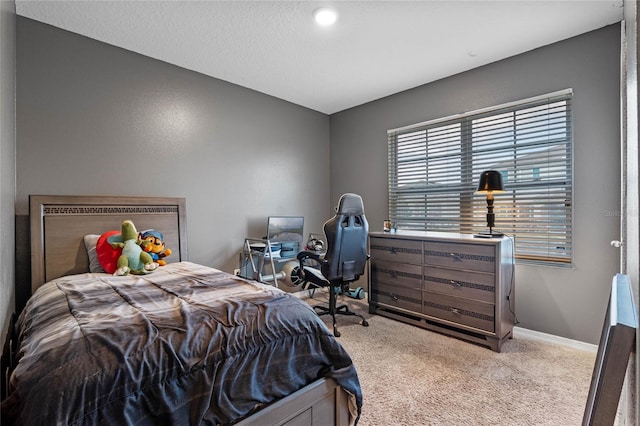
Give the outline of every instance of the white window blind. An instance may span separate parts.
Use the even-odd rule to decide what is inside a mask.
[[[572,149],[571,89],[518,102],[388,131],[389,217],[398,229],[474,233],[486,230],[486,194],[476,193],[479,176],[484,170],[496,170],[502,173],[505,192],[495,194],[496,230],[515,237],[516,257],[520,261],[570,264],[572,257]]]

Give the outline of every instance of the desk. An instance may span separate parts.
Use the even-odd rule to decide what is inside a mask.
[[[252,279],[260,282],[273,284],[277,288],[281,282],[292,288],[302,284],[302,280],[298,277],[297,271],[299,267],[299,263],[296,257],[299,250],[295,250],[293,256],[285,257],[280,257],[280,250],[273,249],[278,246],[278,243],[274,243],[267,239],[245,238],[243,249],[240,254],[239,267],[237,275],[248,279]]]

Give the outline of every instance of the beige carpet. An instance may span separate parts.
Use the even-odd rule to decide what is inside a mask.
[[[584,409],[596,355],[593,351],[577,349],[537,340],[521,338],[511,339],[504,343],[500,354],[487,348],[382,317],[368,314],[366,302],[342,297],[341,301],[346,302],[353,309],[366,315],[370,327],[361,326],[357,317],[338,316],[338,327],[342,335],[339,340],[350,354],[357,368],[364,397],[360,426],[388,425],[580,425]],[[327,292],[317,291],[310,303],[327,302]],[[322,316],[326,323],[330,326],[329,316]]]

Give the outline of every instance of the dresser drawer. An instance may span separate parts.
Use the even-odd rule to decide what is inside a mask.
[[[495,272],[495,246],[463,243],[450,243],[425,241],[424,261],[425,265],[434,266],[442,266],[462,270],[460,269],[487,272]]]
[[[371,263],[371,280],[374,282],[379,282],[394,285],[400,285],[405,287],[421,289],[422,287],[422,267],[417,265],[381,260],[376,260]]]
[[[423,314],[449,321],[454,323],[461,324],[483,330],[489,332],[495,332],[494,321],[494,305],[463,298],[459,298],[425,291],[423,295]]]
[[[375,260],[401,261],[403,263],[422,264],[422,241],[417,241],[388,238],[380,238],[370,237],[370,256]]]
[[[495,303],[495,275],[492,273],[482,273],[425,266],[423,276],[424,289],[427,291],[441,293],[458,297],[463,297],[491,303]]]
[[[395,286],[383,283],[379,283],[371,286],[369,298],[371,302],[376,302],[385,304],[391,306],[408,310],[415,312],[420,312],[422,291],[419,289],[413,289],[400,286]]]

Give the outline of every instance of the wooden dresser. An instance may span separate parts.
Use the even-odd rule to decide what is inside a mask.
[[[432,232],[399,231],[391,233],[375,232],[369,234],[369,252],[371,256],[369,267],[368,295],[370,312],[488,346],[495,351],[500,352],[503,341],[511,337],[515,319],[515,305],[513,241],[509,238],[476,238],[470,235]]]

